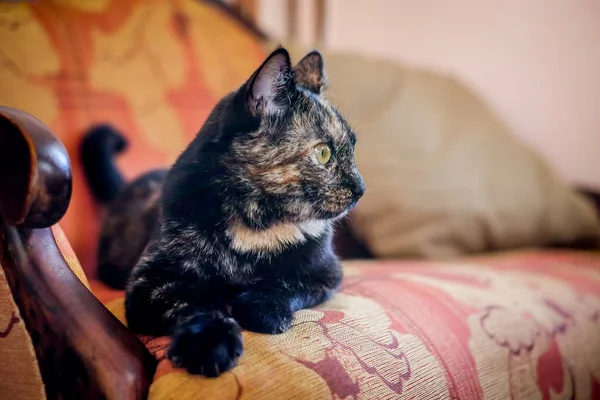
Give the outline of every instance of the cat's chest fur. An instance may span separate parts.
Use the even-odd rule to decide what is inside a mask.
[[[330,221],[320,220],[312,220],[295,224],[291,223],[277,223],[265,229],[259,230],[254,230],[249,228],[241,223],[237,222],[229,224],[225,234],[230,240],[230,248],[236,252],[262,255],[277,254],[287,247],[304,243],[308,238],[317,238],[324,234],[330,225]]]
[[[311,264],[323,245],[328,242],[332,230],[330,221],[307,221],[298,224],[282,223],[275,224],[268,228],[260,230],[253,230],[239,223],[228,224],[227,228],[211,240],[203,240],[202,235],[196,237],[188,236],[194,243],[189,243],[189,248],[202,249],[197,260],[188,259],[184,264],[191,266],[188,262],[192,261],[200,274],[217,274],[223,281],[236,286],[249,284],[258,279],[263,279],[268,276],[274,277],[294,268],[307,266]],[[193,239],[198,239],[205,244],[201,246]],[[213,242],[207,246],[206,242]]]

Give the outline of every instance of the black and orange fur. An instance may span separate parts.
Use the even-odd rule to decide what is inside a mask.
[[[365,189],[354,162],[355,134],[335,108],[326,101],[323,89],[326,81],[322,56],[312,51],[292,69],[288,52],[281,48],[271,54],[246,83],[218,103],[197,136],[167,172],[152,171],[120,190],[114,190],[122,180],[112,162],[104,159],[124,147],[115,145],[117,132],[104,126],[93,130],[87,137],[88,145],[82,156],[97,163],[86,167],[91,182],[110,204],[102,235],[99,258],[101,275],[112,286],[123,286],[127,278],[126,311],[129,326],[136,332],[153,335],[172,335],[173,341],[168,354],[175,366],[185,368],[192,373],[216,376],[234,366],[242,352],[241,328],[264,333],[281,333],[289,328],[295,311],[315,306],[330,298],[342,279],[340,264],[332,249],[332,221],[343,216],[354,207]],[[324,165],[317,160],[313,147],[325,142],[331,149],[332,159]],[[96,170],[105,167],[104,175]]]

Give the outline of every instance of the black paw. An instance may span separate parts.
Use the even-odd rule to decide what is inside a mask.
[[[243,346],[240,326],[231,318],[227,318],[220,314],[203,314],[195,317],[178,326],[172,337],[172,343],[168,351],[168,357],[176,368],[184,368],[191,374],[200,374],[209,377],[216,377],[234,367],[243,351]]]
[[[272,334],[282,333],[286,331],[290,328],[293,317],[293,313],[289,301],[280,299],[275,296],[258,292],[251,291],[241,293],[234,301],[232,305],[232,315],[242,328],[254,332]]]

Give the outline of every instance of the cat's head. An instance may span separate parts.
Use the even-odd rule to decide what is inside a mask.
[[[228,153],[223,163],[226,168],[228,183],[238,188],[243,197],[237,201],[241,208],[240,212],[247,223],[259,227],[272,218],[287,222],[334,219],[344,215],[354,207],[365,191],[365,187],[354,160],[355,133],[341,115],[325,98],[326,77],[323,58],[317,50],[308,54],[293,67],[288,52],[280,47],[270,55],[233,97],[237,114],[244,113],[253,122],[252,129],[235,132],[232,137]]]

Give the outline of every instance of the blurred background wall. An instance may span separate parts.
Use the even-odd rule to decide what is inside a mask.
[[[407,64],[450,72],[458,76],[486,99],[516,134],[539,150],[558,171],[572,183],[600,186],[600,0],[452,0],[254,0],[255,18],[260,28],[275,38],[286,39],[292,33],[302,44],[311,46],[317,43],[332,49],[349,50],[400,61]]]

